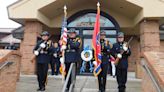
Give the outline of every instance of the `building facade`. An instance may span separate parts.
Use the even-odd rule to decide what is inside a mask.
[[[6,46],[10,44],[11,42],[14,43],[15,46],[19,48],[19,46],[21,42],[21,40],[14,38],[12,34],[13,30],[15,30],[15,28],[0,28],[0,49],[4,49],[5,47]]]
[[[82,48],[87,46],[91,46],[91,40],[94,27],[97,5],[96,7],[97,0],[57,0],[19,0],[19,1],[9,6],[8,9],[9,18],[17,22],[22,24],[24,27],[24,34],[21,45],[21,56],[22,54],[21,63],[21,72],[25,74],[33,74],[35,69],[35,64],[30,62],[33,58],[32,50],[40,33],[45,30],[50,32],[52,36],[50,37],[54,41],[58,41],[60,37],[60,32],[64,14],[63,11],[63,6],[67,4],[67,12],[68,14],[67,19],[68,25],[68,29],[75,28],[77,32],[82,38],[82,43],[83,41]],[[130,44],[132,50],[132,54],[129,60],[129,71],[135,71],[138,77],[141,75],[140,71],[140,53],[147,51],[164,51],[163,46],[164,48],[163,34],[162,29],[163,31],[164,19],[164,12],[160,11],[164,9],[164,0],[100,0],[101,16],[100,20],[101,24],[101,30],[106,31],[107,35],[107,39],[114,44],[116,41],[116,36],[117,32],[122,31],[125,33],[127,42],[130,37],[134,37],[133,41]],[[161,28],[161,33],[160,31]],[[161,36],[161,41],[160,39]]]

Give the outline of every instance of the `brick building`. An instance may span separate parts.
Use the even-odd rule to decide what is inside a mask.
[[[44,30],[49,31],[52,35],[51,39],[54,41],[59,41],[61,27],[63,16],[63,7],[66,3],[68,10],[67,8],[68,16],[68,29],[75,28],[77,32],[82,38],[84,48],[87,45],[91,45],[91,40],[93,28],[93,25],[95,21],[96,10],[96,6],[97,0],[73,0],[69,1],[61,0],[20,0],[15,3],[9,6],[8,7],[9,18],[23,25],[25,30],[20,34],[25,34],[20,38],[22,39],[21,48],[21,53],[22,57],[21,60],[21,72],[25,74],[33,74],[35,69],[35,65],[30,62],[33,56],[32,51],[33,48],[36,43],[37,37]],[[131,57],[129,59],[129,71],[136,71],[139,78],[140,74],[139,62],[140,60],[140,53],[146,51],[160,51],[160,50],[164,51],[163,46],[164,48],[164,40],[163,42],[164,36],[164,26],[163,28],[164,22],[164,12],[159,11],[164,8],[164,4],[163,0],[149,0],[148,2],[145,0],[100,0],[101,8],[101,30],[105,30],[107,34],[107,38],[113,43],[116,42],[116,36],[117,32],[122,31],[126,34],[126,41],[133,36],[134,38],[130,45],[131,45],[132,53]]]
[[[10,45],[8,44],[12,41],[17,47],[19,47],[21,40],[14,38],[12,34],[13,31],[17,29],[14,28],[0,28],[0,47],[2,50],[5,46]]]

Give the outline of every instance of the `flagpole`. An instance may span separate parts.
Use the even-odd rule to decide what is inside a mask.
[[[62,67],[63,65],[63,69],[64,68],[62,72],[63,72],[62,75],[62,81],[64,84],[65,74],[65,63],[64,65],[65,59],[65,49],[62,50],[62,54],[63,62],[64,60]],[[66,19],[67,15],[67,8],[65,4],[64,9],[64,19]],[[66,43],[63,43],[62,46],[66,46]],[[65,20],[64,21],[65,23]],[[65,24],[64,23],[64,25],[65,25]]]
[[[93,37],[92,40],[92,44],[94,51],[95,61],[94,62],[95,64],[93,65],[95,65],[93,74],[95,74],[93,75],[97,77],[100,73],[102,71],[101,66],[101,52],[100,37],[100,4],[101,3],[97,2],[97,12],[96,19],[94,27]]]

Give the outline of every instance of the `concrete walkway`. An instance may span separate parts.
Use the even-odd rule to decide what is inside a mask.
[[[96,92],[98,91],[97,78],[96,78],[93,76],[77,76],[76,84],[75,87],[75,91],[73,92]],[[17,84],[17,91],[15,92],[36,92],[37,87],[38,89],[37,79],[36,81],[36,76],[34,75],[21,75],[20,80]],[[50,76],[49,74],[48,79],[48,86],[47,84],[46,91],[44,92],[61,92],[63,84],[62,81],[61,75],[57,76]],[[141,89],[141,80],[134,77],[134,73],[128,73],[128,77],[127,90],[126,92],[142,92]],[[118,92],[117,87],[116,79],[111,77],[108,75],[107,81],[106,92]]]

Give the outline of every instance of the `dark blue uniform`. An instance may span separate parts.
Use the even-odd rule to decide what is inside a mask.
[[[116,66],[116,74],[118,85],[119,92],[125,92],[126,85],[125,85],[127,81],[127,77],[128,65],[128,56],[132,55],[131,54],[131,49],[130,51],[129,47],[127,51],[124,51],[123,55],[122,53],[122,58],[120,59],[119,60],[118,64]],[[123,43],[118,43],[120,42],[116,43],[113,45],[112,52],[116,57],[117,55],[117,54],[122,52],[123,50]]]
[[[65,52],[65,60],[66,74],[65,79],[67,77],[67,73],[68,73],[71,63],[75,63],[75,66],[79,59],[79,49],[81,44],[80,41],[81,41],[80,37],[76,36],[78,37],[73,38],[69,38],[67,42],[67,48]],[[71,76],[68,82],[67,88],[69,89],[71,82]]]
[[[46,81],[47,79],[48,65],[51,59],[51,51],[52,45],[51,41],[48,41],[44,44],[46,44],[46,47],[40,51],[38,56],[36,56],[36,65],[37,69],[36,67],[37,71],[37,77],[39,85],[39,87],[40,89],[45,88]],[[34,51],[38,49],[39,47],[40,49],[40,44],[44,42],[42,39],[40,42],[39,40],[34,49]]]
[[[110,45],[108,44],[106,44],[106,40],[102,39],[100,40],[101,46],[101,51],[102,59],[101,68],[102,70],[98,76],[99,87],[99,91],[101,92],[105,92],[106,83],[106,79],[108,70],[109,61],[109,57],[111,49]]]
[[[52,50],[52,60],[50,61],[52,73],[51,71],[52,76],[53,75],[55,74],[58,75],[60,66],[60,48],[58,46],[57,48],[53,47]],[[56,72],[55,70],[55,66],[53,65],[56,65]]]

